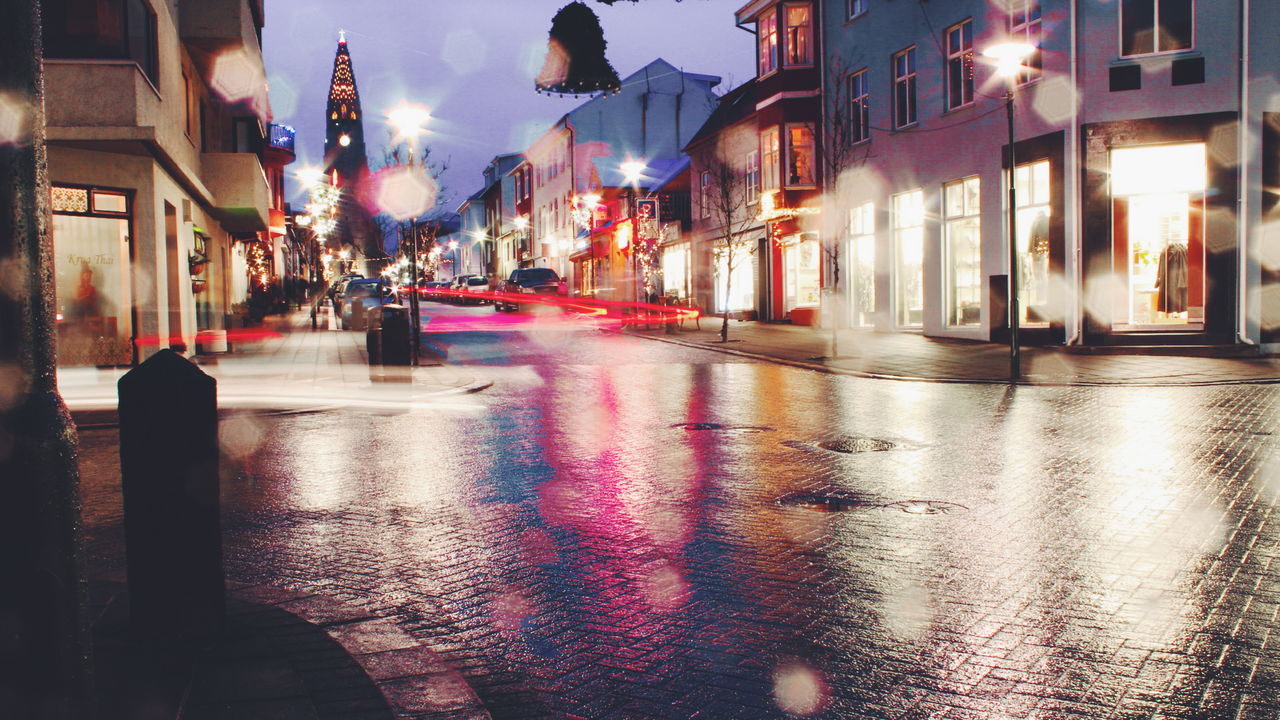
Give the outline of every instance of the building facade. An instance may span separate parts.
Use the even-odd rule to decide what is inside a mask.
[[[52,194],[59,362],[64,365],[119,365],[137,362],[163,346],[195,351],[198,342],[219,350],[256,277],[271,276],[271,211],[284,209],[279,191],[283,164],[292,159],[292,138],[268,157],[270,118],[261,53],[262,3],[258,0],[216,0],[197,2],[46,0],[43,4],[48,154]]]
[[[847,325],[993,341],[1007,340],[1006,279],[1009,272],[1009,127],[1004,105],[1006,88],[1013,89],[1014,239],[1020,327],[1024,343],[1101,345],[1251,345],[1280,343],[1276,216],[1277,133],[1276,48],[1268,42],[1280,12],[1274,4],[1167,0],[1016,0],[1002,5],[972,0],[909,7],[875,0],[851,0],[823,4],[825,120],[848,124],[853,152],[825,178],[825,213],[839,219],[840,292],[831,295]],[[1013,39],[1035,47],[1011,81],[999,76],[982,52]]]

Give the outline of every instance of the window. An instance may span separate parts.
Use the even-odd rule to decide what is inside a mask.
[[[42,7],[45,56],[50,58],[99,59],[132,59],[155,86],[159,84],[155,15],[144,0],[43,0]]]
[[[973,23],[971,19],[950,28],[946,32],[947,70],[947,109],[952,110],[972,103],[974,99],[974,80]]]
[[[1018,84],[1024,84],[1038,79],[1042,75],[1043,63],[1041,47],[1042,37],[1042,13],[1040,0],[1012,0],[1010,19],[1011,40],[1026,42],[1036,49],[1024,59],[1017,80]]]
[[[814,165],[814,138],[812,126],[807,124],[787,125],[787,186],[806,186],[815,184]]]
[[[195,102],[195,95],[190,78],[185,68],[182,73],[184,92],[184,127],[185,133],[188,139],[194,140],[197,133],[195,124],[196,120],[196,115],[194,106]]]
[[[821,252],[815,233],[802,233],[783,241],[784,311],[788,312],[797,307],[818,307],[821,301],[821,270],[820,266]]]
[[[777,12],[772,10],[761,17],[758,26],[758,75],[763,76],[777,69],[778,36],[777,21]]]
[[[761,187],[763,191],[777,189],[780,185],[780,145],[779,128],[775,126],[762,131],[760,140],[761,148]]]
[[[811,8],[807,5],[786,5],[785,9],[786,27],[786,40],[785,49],[787,65],[808,65],[813,63],[812,50],[812,15]]]
[[[708,171],[703,171],[700,176],[700,190],[699,201],[701,217],[706,218],[711,217],[712,191],[713,174]]]
[[[868,73],[865,69],[849,76],[848,81],[849,85],[848,89],[850,101],[849,116],[848,141],[851,144],[870,140],[869,108],[869,92]]]
[[[1112,208],[1113,274],[1120,291],[1111,326],[1117,330],[1204,330],[1207,294],[1211,289],[1206,275],[1205,208],[1208,172],[1206,145],[1202,143],[1111,148],[1110,154]]]
[[[894,285],[896,324],[900,327],[921,327],[923,323],[923,275],[924,221],[923,190],[914,190],[892,196],[895,266]]]
[[[1169,52],[1193,48],[1194,37],[1193,0],[1124,0],[1120,3],[1121,21],[1121,54],[1127,56]]]
[[[1017,240],[1018,245],[1020,321],[1022,325],[1047,326],[1049,318],[1050,240],[1051,197],[1050,192],[1050,163],[1046,159],[1018,165],[1016,170]]]
[[[749,243],[734,243],[732,254],[723,246],[724,240],[716,240],[719,245],[715,251],[715,296],[716,312],[722,312],[727,308],[730,312],[737,311],[752,310],[755,306],[755,290],[757,271],[757,259]]]
[[[867,11],[868,0],[847,0],[847,10],[848,18],[852,19],[863,14]]]
[[[980,179],[975,176],[944,185],[944,239],[946,284],[947,324],[953,326],[971,326],[980,324],[982,288],[980,220]]]
[[[893,55],[894,99],[894,128],[901,128],[914,124],[917,119],[916,94],[916,48],[912,47]]]
[[[760,159],[760,155],[758,151],[754,151],[748,154],[746,166],[745,187],[747,202],[750,204],[757,202],[760,191],[761,172]]]
[[[852,317],[855,326],[866,327],[874,324],[875,301],[875,231],[874,204],[869,202],[850,209],[850,250],[847,254],[850,266],[848,274],[851,284]]]

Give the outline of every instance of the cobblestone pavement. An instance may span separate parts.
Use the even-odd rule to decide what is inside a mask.
[[[590,333],[479,338],[450,356],[482,363],[495,386],[467,399],[475,408],[427,407],[381,414],[364,409],[224,419],[224,522],[228,576],[237,582],[304,588],[392,620],[466,676],[494,718],[1239,718],[1280,718],[1280,458],[1276,454],[1280,388],[1269,385],[1206,387],[1015,387],[893,382],[824,374],[634,338]],[[87,522],[94,573],[119,574],[121,555],[113,429],[82,433]],[[399,698],[410,702],[421,689],[406,684]]]

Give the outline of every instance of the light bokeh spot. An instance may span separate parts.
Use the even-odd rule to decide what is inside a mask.
[[[485,65],[487,53],[487,44],[484,39],[470,28],[450,32],[445,39],[441,51],[442,59],[459,75],[469,74],[481,70]]]
[[[378,210],[387,214],[397,220],[406,220],[421,215],[435,206],[438,190],[435,180],[420,166],[397,166],[379,171],[375,178],[375,202]]]
[[[828,699],[828,689],[822,676],[818,671],[806,664],[798,661],[778,667],[773,674],[773,691],[775,703],[785,712],[793,716],[809,716],[824,708]]]
[[[9,93],[0,93],[0,144],[17,144],[26,140],[26,134],[23,125],[22,103]]]

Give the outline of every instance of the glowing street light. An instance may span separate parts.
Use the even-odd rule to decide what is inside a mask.
[[[407,140],[411,143],[421,134],[429,131],[424,127],[431,118],[430,110],[424,106],[405,102],[401,102],[401,104],[387,112],[388,122],[396,131],[395,141]]]
[[[620,169],[623,173],[625,181],[632,185],[638,185],[643,176],[646,165],[643,161],[633,160],[629,160],[620,164]]]
[[[1007,80],[1005,97],[1008,132],[1009,162],[1008,167],[1008,239],[1009,255],[1008,300],[1010,339],[1010,380],[1015,381],[1021,376],[1019,339],[1020,311],[1018,296],[1018,279],[1019,269],[1016,228],[1016,175],[1014,109],[1014,97],[1017,87],[1017,79],[1023,68],[1023,61],[1036,51],[1035,46],[1022,42],[1004,42],[988,47],[982,54],[995,62],[997,75]]]
[[[304,189],[309,190],[319,184],[325,178],[325,173],[320,169],[313,166],[307,166],[301,168],[295,172],[295,176]]]

